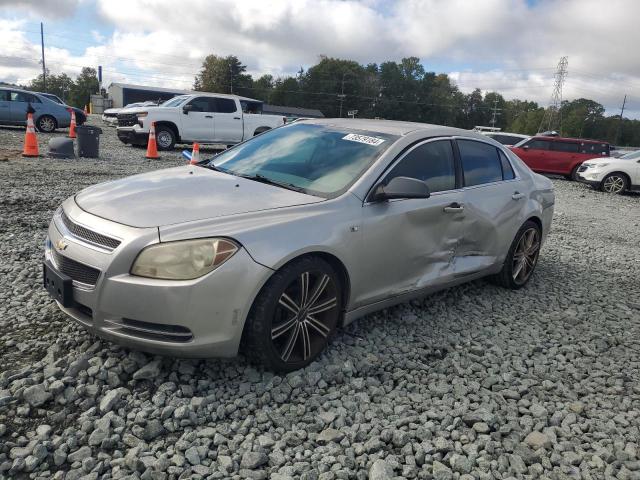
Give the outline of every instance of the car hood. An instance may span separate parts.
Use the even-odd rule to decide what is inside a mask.
[[[238,177],[196,166],[183,166],[146,173],[100,184],[87,188],[76,195],[75,199],[80,208],[94,215],[119,223],[135,227],[153,227],[246,213],[320,202],[325,199]]]
[[[593,165],[608,163],[606,164],[615,163],[621,163],[625,161],[623,160],[617,159],[613,157],[594,157],[594,158],[586,160],[582,163],[594,164]]]
[[[120,113],[135,113],[148,112],[155,111],[159,109],[163,109],[170,108],[170,107],[148,106],[138,106],[136,107],[124,108],[120,110]]]
[[[104,110],[103,113],[108,114],[112,114],[121,112],[124,109],[120,108],[110,108]]]

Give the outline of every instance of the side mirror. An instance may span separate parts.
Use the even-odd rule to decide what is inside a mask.
[[[426,183],[418,179],[407,177],[395,177],[386,185],[379,183],[375,188],[371,196],[371,200],[376,202],[394,199],[425,199],[430,197],[430,192]]]
[[[186,115],[191,111],[193,110],[193,105],[184,105],[182,109],[184,114]]]

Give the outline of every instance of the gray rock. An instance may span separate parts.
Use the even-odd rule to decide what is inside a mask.
[[[122,395],[121,389],[114,389],[108,391],[104,396],[100,402],[99,407],[101,413],[106,413],[110,411],[113,407],[120,399]]]
[[[322,431],[317,437],[316,441],[321,445],[325,445],[331,442],[339,443],[344,437],[344,434],[338,430],[331,428]]]
[[[192,446],[185,451],[185,457],[189,462],[192,465],[198,465],[202,462],[201,461],[197,448],[198,447]]]
[[[432,467],[432,473],[434,480],[453,480],[453,473],[451,469],[438,461],[434,461]]]
[[[157,359],[150,362],[145,365],[139,369],[133,374],[132,378],[135,380],[146,380],[155,379],[159,376],[161,369],[161,360]]]
[[[269,459],[264,453],[260,452],[245,452],[242,456],[240,464],[241,468],[251,469],[255,469],[267,463]]]
[[[87,446],[84,446],[79,448],[79,449],[72,453],[67,456],[67,460],[70,464],[78,461],[82,462],[81,461],[91,456],[92,452],[91,448]]]
[[[23,393],[23,397],[26,402],[30,405],[34,407],[39,407],[43,405],[52,398],[52,394],[44,389],[44,385],[38,384],[26,388]]]
[[[551,445],[551,441],[547,435],[543,433],[536,431],[532,431],[525,437],[524,442],[533,449],[537,450],[541,448],[549,448]]]
[[[148,442],[153,440],[157,437],[161,435],[166,431],[162,423],[159,420],[155,419],[148,422],[145,427],[143,433],[143,439]]]
[[[393,469],[386,461],[382,459],[378,459],[372,463],[368,473],[368,480],[389,480],[393,479],[394,475]]]

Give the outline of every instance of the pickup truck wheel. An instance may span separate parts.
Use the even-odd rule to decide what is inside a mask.
[[[164,126],[156,127],[156,140],[157,146],[159,150],[170,150],[174,148],[176,141],[176,135],[170,127]]]

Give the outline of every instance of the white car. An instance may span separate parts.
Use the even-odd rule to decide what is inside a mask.
[[[597,158],[585,161],[578,169],[578,180],[604,192],[620,194],[632,190],[640,191],[640,151],[635,151],[618,158],[609,157],[607,158]]]
[[[159,102],[151,101],[144,102],[137,102],[129,104],[121,108],[110,108],[103,111],[102,120],[105,124],[116,127],[118,123],[117,116],[119,113],[127,109],[132,108],[143,106],[157,106]]]
[[[181,95],[173,98],[158,106],[132,108],[119,112],[117,134],[122,143],[146,145],[151,124],[155,122],[155,133],[158,150],[171,150],[176,143],[192,143],[213,144],[230,146],[282,125],[286,122],[286,117],[262,114],[262,101],[234,95],[216,94],[201,92],[195,94]]]
[[[513,146],[525,140],[530,138],[530,136],[522,134],[506,132],[501,132],[481,131],[480,133],[489,137],[506,146]]]

